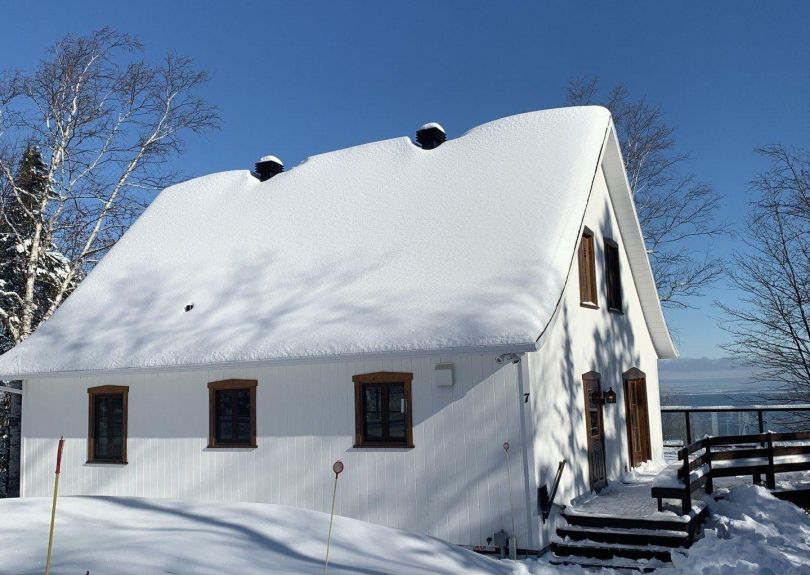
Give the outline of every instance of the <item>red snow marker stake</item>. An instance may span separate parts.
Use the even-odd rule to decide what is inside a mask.
[[[517,543],[514,511],[512,499],[512,490],[511,471],[509,463],[509,454],[510,444],[506,441],[503,446],[505,453],[508,478],[509,496],[509,504],[511,516],[512,528],[512,532],[509,541],[509,551],[511,559],[516,560],[517,558]]]
[[[49,575],[50,573],[53,540],[55,521],[57,499],[59,480],[61,469],[61,462],[64,444],[64,438],[61,437],[58,444],[57,459],[55,474],[54,491],[53,496],[48,548],[45,571],[45,575]]]
[[[337,484],[339,475],[344,469],[344,465],[341,460],[338,460],[333,464],[332,469],[335,474],[332,502],[329,526],[324,569],[324,575],[327,575],[328,571],[329,551],[330,547],[332,527],[335,505]]]

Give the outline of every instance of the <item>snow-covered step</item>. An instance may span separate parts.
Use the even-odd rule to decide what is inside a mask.
[[[656,513],[642,517],[612,516],[600,514],[578,512],[573,509],[567,509],[563,512],[562,517],[566,524],[559,525],[558,529],[568,529],[577,528],[581,531],[590,530],[605,530],[623,533],[630,532],[646,535],[661,534],[666,544],[666,538],[686,536],[687,540],[685,545],[689,546],[694,541],[707,514],[708,508],[703,500],[694,504],[691,512],[687,515],[676,515],[672,513]],[[680,546],[679,540],[674,546]]]
[[[668,563],[654,559],[650,560],[638,560],[615,557],[611,559],[600,559],[587,557],[567,556],[559,556],[552,553],[548,563],[555,565],[577,565],[586,569],[603,569],[608,568],[616,570],[630,570],[642,572],[652,572],[657,569],[668,565]]]
[[[558,556],[574,556],[599,559],[612,559],[617,557],[636,560],[645,559],[652,559],[665,562],[671,562],[671,549],[663,546],[647,545],[615,544],[585,540],[581,541],[565,540],[563,541],[551,541],[551,551]]]
[[[673,513],[661,512],[643,517],[598,514],[594,513],[584,513],[574,509],[567,509],[561,514],[569,525],[592,527],[605,527],[625,529],[641,529],[656,530],[660,529],[676,531],[689,531],[695,522],[704,520],[707,509],[704,501],[696,501],[689,515],[677,515]]]
[[[632,529],[567,526],[557,528],[557,534],[562,538],[577,541],[587,540],[606,543],[641,545],[647,544],[668,547],[687,547],[690,543],[689,532],[683,531],[656,529]]]

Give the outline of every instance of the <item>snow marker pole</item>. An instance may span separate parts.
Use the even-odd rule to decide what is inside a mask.
[[[517,542],[516,532],[514,511],[512,499],[512,490],[511,471],[509,463],[509,454],[510,444],[506,441],[503,446],[505,453],[508,478],[509,496],[509,503],[512,525],[512,533],[510,539],[510,543],[514,543],[510,547],[510,559],[517,560],[517,550],[516,546]]]
[[[57,499],[59,480],[61,469],[61,464],[64,442],[64,438],[61,437],[58,444],[57,459],[55,472],[54,491],[53,495],[48,547],[45,571],[45,575],[49,575],[50,571],[51,563],[53,540],[55,521]]]
[[[328,575],[328,568],[329,554],[331,539],[332,526],[334,514],[338,477],[344,469],[344,465],[340,459],[333,464],[332,470],[335,474],[332,502],[328,534],[326,551],[324,569],[324,575]]]

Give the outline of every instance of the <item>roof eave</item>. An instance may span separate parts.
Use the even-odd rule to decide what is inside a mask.
[[[259,360],[238,360],[210,363],[195,363],[172,365],[161,365],[142,367],[126,367],[102,369],[17,373],[10,374],[0,372],[0,381],[15,381],[20,380],[115,375],[170,373],[200,370],[215,370],[244,369],[280,365],[298,365],[380,359],[392,359],[410,357],[443,356],[461,354],[472,354],[525,353],[537,350],[537,343],[533,341],[481,346],[466,346],[412,350],[400,350],[346,354],[332,354],[271,358]]]

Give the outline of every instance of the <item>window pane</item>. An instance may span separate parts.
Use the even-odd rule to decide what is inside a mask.
[[[609,302],[609,307],[615,309],[621,309],[621,286],[619,264],[619,252],[617,247],[611,244],[605,244],[606,251],[607,283]]]
[[[237,390],[237,432],[237,439],[241,442],[249,443],[251,439],[250,418],[250,390]]]
[[[124,432],[123,426],[124,422],[123,394],[107,394],[105,395],[95,395],[94,400],[94,411],[95,419],[94,424],[95,446],[94,459],[105,460],[120,460],[123,456]]]
[[[589,415],[590,423],[590,430],[591,436],[599,436],[599,419],[598,421],[599,415],[597,410],[591,410]]]
[[[232,394],[228,391],[216,391],[216,426],[217,440],[223,440],[227,441],[233,439],[233,399]]]
[[[589,401],[588,404],[589,416],[590,432],[592,436],[599,436],[599,400],[597,399],[598,389],[594,389],[588,396]]]
[[[389,433],[388,434],[390,439],[404,441],[406,437],[405,432],[405,413],[403,412],[404,384],[392,384],[388,386]]]
[[[95,456],[98,458],[109,458],[109,439],[108,435],[109,423],[109,417],[107,396],[95,396]]]
[[[123,395],[117,394],[108,397],[111,422],[109,433],[110,439],[109,453],[111,457],[118,459],[122,458],[123,450],[123,421],[124,417],[123,406]]]
[[[368,440],[383,440],[382,389],[380,386],[365,385],[363,393],[364,437]]]

